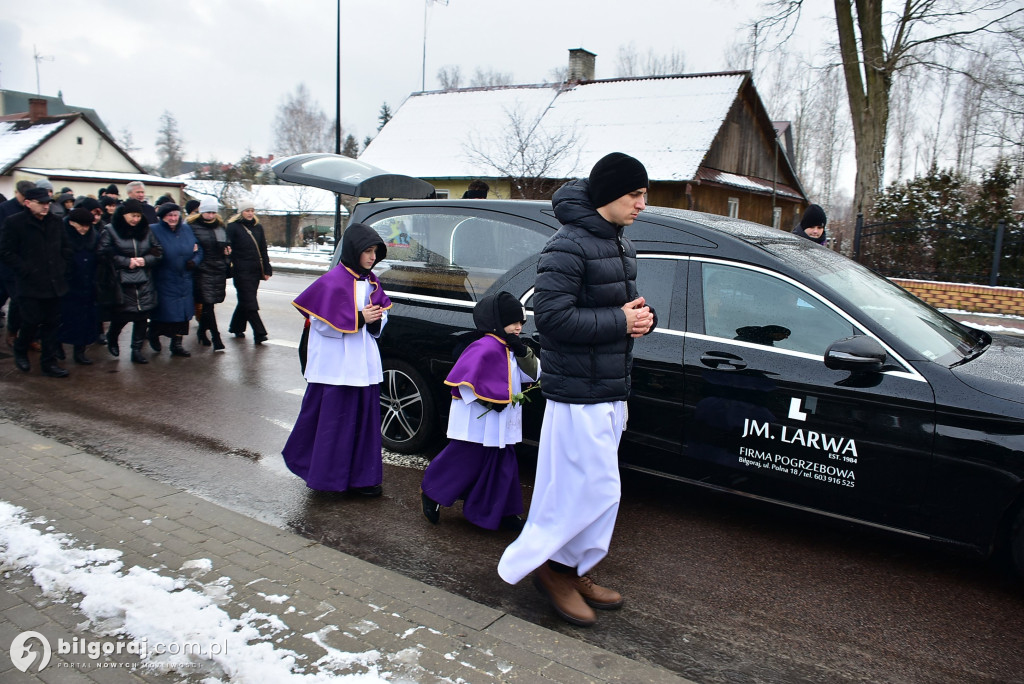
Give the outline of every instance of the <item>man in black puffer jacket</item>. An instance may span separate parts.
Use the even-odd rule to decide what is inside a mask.
[[[618,609],[624,601],[619,593],[597,585],[585,574],[607,554],[619,505],[620,487],[617,452],[626,417],[626,400],[629,396],[633,340],[652,331],[657,318],[636,290],[636,252],[622,232],[646,206],[647,171],[639,161],[622,153],[611,153],[596,163],[588,179],[568,182],[553,195],[552,205],[562,227],[547,243],[539,259],[533,309],[541,343],[541,390],[547,401],[539,446],[535,488],[526,526],[518,539],[506,549],[498,566],[499,574],[513,585],[535,569],[534,583],[549,599],[558,615],[572,624],[589,627],[597,620],[592,608]]]

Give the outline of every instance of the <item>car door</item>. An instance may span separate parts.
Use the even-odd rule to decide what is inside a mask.
[[[925,379],[890,348],[884,372],[866,374],[829,370],[822,358],[831,341],[866,332],[849,316],[797,281],[767,269],[712,259],[691,261],[689,289],[690,301],[685,350],[685,450],[691,470],[690,476],[710,485],[894,528],[916,528],[916,510],[926,502],[934,427],[933,391]]]

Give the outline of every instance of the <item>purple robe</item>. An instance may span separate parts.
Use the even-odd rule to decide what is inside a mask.
[[[489,333],[468,346],[459,357],[446,379],[445,384],[452,387],[451,393],[454,398],[461,398],[458,387],[462,385],[467,385],[478,398],[495,403],[511,403],[512,367],[506,343],[494,334]]]
[[[361,279],[368,281],[370,288],[370,303],[389,310],[392,305],[375,274],[369,273],[362,277],[341,263],[320,277],[295,298],[293,305],[306,316],[315,317],[341,332],[352,333],[358,331],[358,314],[361,302],[356,301],[356,282]]]
[[[498,530],[502,517],[522,514],[523,507],[516,453],[511,445],[504,447],[485,447],[479,444],[452,439],[447,446],[432,460],[424,474],[422,489],[427,496],[443,506],[449,507],[458,499],[464,499],[463,515],[472,523],[486,529]]]

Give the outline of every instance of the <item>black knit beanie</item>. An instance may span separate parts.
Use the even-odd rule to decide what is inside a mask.
[[[187,214],[191,214],[199,208],[200,204],[198,200],[193,199],[188,201],[185,205],[185,209]]]
[[[826,215],[822,207],[816,204],[811,204],[805,212],[800,222],[800,228],[804,229],[817,226],[825,227],[827,220]]]
[[[82,208],[73,208],[68,215],[68,220],[84,226],[89,226],[93,225],[95,217],[90,210]]]
[[[589,196],[595,208],[599,208],[616,200],[622,196],[639,189],[648,187],[648,174],[643,164],[636,159],[623,153],[615,152],[607,155],[598,161],[593,168],[589,177]]]
[[[132,198],[130,198],[121,205],[122,209],[122,214],[134,213],[138,213],[145,216],[144,206],[143,203]]]

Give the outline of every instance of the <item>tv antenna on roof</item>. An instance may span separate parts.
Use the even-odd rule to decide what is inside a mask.
[[[425,70],[426,58],[427,36],[427,11],[431,4],[440,4],[444,6],[448,6],[449,0],[425,0],[424,9],[423,49],[421,76],[421,91],[425,91]]]
[[[37,86],[37,95],[41,95],[39,65],[41,61],[53,61],[55,57],[47,55],[41,55],[34,44],[34,55]]]

